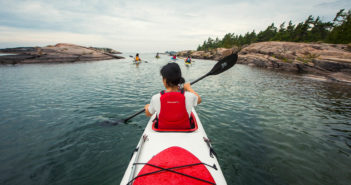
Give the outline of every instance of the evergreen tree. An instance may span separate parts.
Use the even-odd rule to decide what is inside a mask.
[[[342,10],[339,11],[333,21],[333,25],[334,27],[332,31],[330,33],[327,40],[332,43],[342,43],[344,44],[351,43],[351,10],[350,10],[346,13],[343,8]]]
[[[351,10],[345,13],[345,9],[341,9],[336,15],[332,22],[323,22],[318,15],[318,17],[315,20],[311,14],[304,22],[299,23],[296,25],[294,25],[291,20],[286,27],[284,22],[280,24],[279,29],[275,27],[274,22],[263,31],[260,31],[257,35],[254,29],[251,33],[247,32],[244,36],[240,35],[236,35],[233,33],[229,33],[225,34],[223,38],[219,40],[218,36],[215,40],[209,37],[203,44],[198,46],[197,50],[202,50],[206,51],[210,49],[220,48],[218,47],[230,48],[234,46],[240,46],[257,42],[270,41],[281,41],[304,42],[312,42],[321,41],[331,43],[342,43],[344,44],[351,43]]]

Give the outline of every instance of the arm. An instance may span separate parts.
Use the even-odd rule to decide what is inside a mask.
[[[150,104],[146,104],[144,108],[145,110],[145,114],[147,117],[151,117],[153,115],[149,112],[149,108]]]
[[[201,97],[192,89],[190,83],[186,83],[185,85],[184,83],[184,90],[192,93],[196,95],[198,98],[197,104],[200,104],[202,101]]]

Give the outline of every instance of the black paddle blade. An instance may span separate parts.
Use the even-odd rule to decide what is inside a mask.
[[[119,124],[125,123],[127,122],[123,119],[115,121],[104,121],[99,124],[102,126],[115,126]]]
[[[126,123],[126,120],[124,119],[120,119],[122,120],[118,120],[111,123],[114,123],[111,125],[115,125],[114,126],[119,124]]]
[[[131,119],[136,116],[146,111],[144,110],[146,109],[144,109],[140,110],[140,111],[125,119],[122,119],[112,122],[107,121],[103,122],[103,125],[106,126],[106,125],[110,126],[114,126],[119,124],[126,123]]]
[[[236,64],[238,58],[238,54],[237,53],[233,53],[233,54],[227,56],[219,61],[212,69],[208,74],[209,75],[216,75],[225,71],[229,69]]]

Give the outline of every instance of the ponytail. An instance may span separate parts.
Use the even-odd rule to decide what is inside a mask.
[[[182,77],[181,70],[178,64],[176,63],[169,63],[167,64],[161,68],[160,72],[163,78],[166,79],[166,84],[169,86],[177,86],[185,83],[185,79]]]

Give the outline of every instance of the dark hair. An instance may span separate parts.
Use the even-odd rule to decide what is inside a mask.
[[[168,86],[177,86],[180,84],[181,84],[185,83],[185,79],[182,77],[181,70],[178,64],[176,63],[169,63],[167,64],[161,68],[160,72],[163,78],[166,79],[166,82]]]

